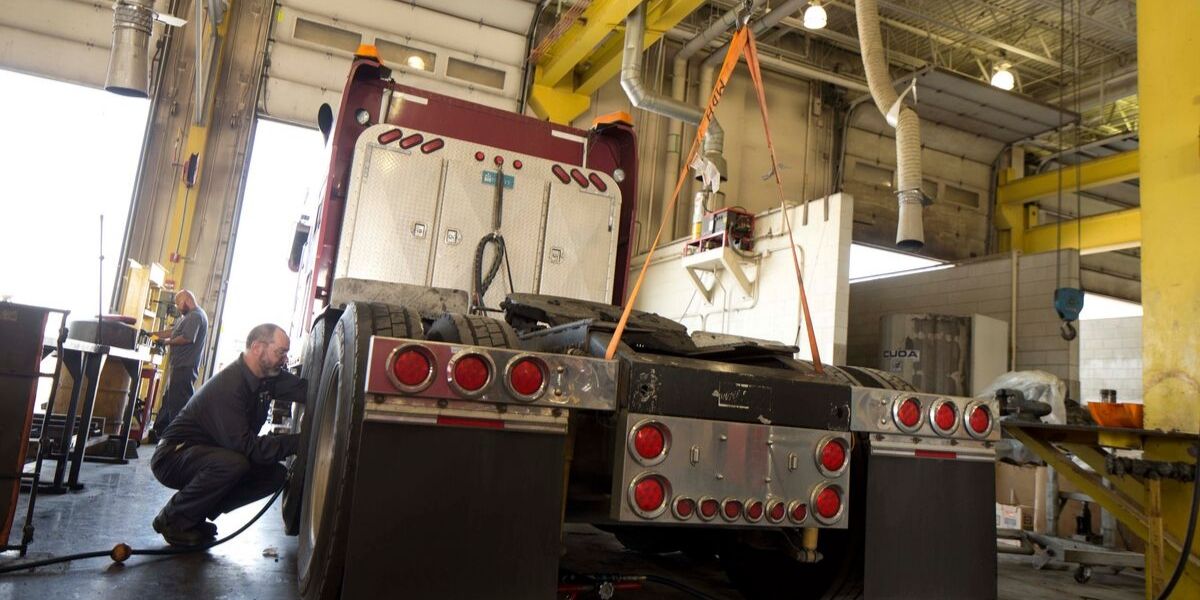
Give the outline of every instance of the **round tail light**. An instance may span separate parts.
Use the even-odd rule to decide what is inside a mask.
[[[669,491],[669,485],[665,479],[658,475],[643,475],[633,480],[630,486],[630,501],[635,512],[645,518],[654,518],[660,515],[665,510],[667,505],[666,501]]]
[[[896,403],[893,408],[895,421],[899,428],[906,432],[912,432],[919,428],[922,423],[923,417],[920,402],[916,397],[909,397],[901,400]]]
[[[756,522],[762,519],[765,510],[764,505],[761,501],[751,499],[745,502],[745,514],[747,521]]]
[[[481,391],[489,382],[491,377],[491,370],[489,362],[482,356],[477,354],[468,354],[458,357],[451,366],[453,384],[463,393],[470,394]]]
[[[543,364],[539,359],[528,357],[515,359],[508,367],[507,382],[510,389],[514,394],[529,399],[537,398],[544,390],[545,382],[545,369]]]
[[[817,455],[819,468],[824,475],[831,477],[838,475],[843,471],[847,463],[847,457],[848,453],[845,441],[839,438],[830,438],[818,446],[818,450]]]
[[[696,511],[696,502],[690,498],[684,497],[677,497],[674,501],[672,507],[674,515],[679,519],[686,520],[690,518]]]
[[[820,488],[815,497],[813,502],[817,519],[827,524],[836,520],[840,517],[842,510],[842,499],[840,489],[836,486],[827,485]]]
[[[787,515],[787,509],[784,502],[780,501],[773,501],[770,505],[767,511],[767,519],[773,523],[782,522]]]
[[[739,518],[742,514],[743,506],[741,501],[734,499],[726,499],[722,504],[722,516],[728,521],[733,521]]]
[[[958,420],[957,409],[953,403],[945,400],[941,400],[935,404],[932,413],[932,421],[935,431],[943,435],[948,435],[954,432],[957,427]]]
[[[710,498],[701,498],[698,508],[699,516],[704,520],[711,520],[717,515],[720,510],[720,504],[716,499]]]
[[[425,349],[415,346],[400,346],[393,351],[391,361],[391,368],[389,374],[393,384],[402,391],[409,393],[414,393],[423,390],[431,383],[433,374],[433,359]]]
[[[969,407],[966,413],[967,427],[968,431],[973,437],[982,438],[986,437],[991,431],[993,424],[991,412],[987,406],[981,403],[977,403]]]
[[[644,465],[653,465],[662,461],[665,457],[669,443],[669,431],[664,424],[654,421],[648,421],[635,426],[630,434],[629,444],[636,459]]]
[[[799,501],[795,501],[791,503],[789,511],[788,511],[791,521],[798,524],[804,522],[807,516],[807,505]]]

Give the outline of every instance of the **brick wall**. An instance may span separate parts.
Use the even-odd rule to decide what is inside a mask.
[[[1119,401],[1142,401],[1142,317],[1083,320],[1080,324],[1080,382],[1082,393],[1081,398],[1088,401],[1099,400],[1101,389],[1117,389]]]
[[[1012,258],[1007,255],[964,263],[953,267],[908,275],[853,283],[850,287],[847,363],[853,365],[879,367],[880,338],[880,317],[892,313],[938,313],[956,315],[980,314],[1011,322],[1012,277]],[[1073,397],[1078,397],[1079,339],[1069,343],[1060,337],[1059,320],[1052,304],[1055,281],[1055,252],[1021,256],[1019,260],[1016,365],[1018,370],[1040,369],[1052,373],[1070,383]],[[1076,268],[1078,253],[1066,249],[1062,254],[1063,286],[1077,286]]]

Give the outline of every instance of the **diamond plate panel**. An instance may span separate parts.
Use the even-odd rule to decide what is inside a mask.
[[[358,154],[354,163],[337,265],[338,276],[422,285],[426,284],[443,168],[441,159],[368,143]]]
[[[611,295],[617,238],[616,221],[617,197],[611,194],[602,194],[584,191],[573,185],[552,183],[548,213],[540,293],[599,302],[608,302]],[[609,190],[616,189],[616,183],[608,180]]]

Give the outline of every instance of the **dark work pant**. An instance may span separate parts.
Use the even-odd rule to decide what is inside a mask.
[[[155,420],[153,428],[154,433],[160,438],[173,418],[177,416],[194,393],[194,384],[196,377],[196,368],[173,368],[169,374],[166,391],[164,392],[163,399]]]
[[[185,445],[181,448],[175,443],[160,443],[152,459],[152,471],[160,483],[178,491],[162,509],[161,515],[170,526],[186,529],[267,496],[279,489],[286,479],[286,468],[279,464],[253,465],[240,453],[215,446]]]

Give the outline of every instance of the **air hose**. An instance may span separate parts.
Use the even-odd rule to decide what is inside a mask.
[[[475,295],[474,300],[475,307],[483,308],[483,299],[493,283],[503,263],[507,263],[506,245],[503,236],[497,232],[492,232],[480,239],[476,249],[473,266],[474,282],[473,291]],[[489,245],[494,247],[494,260],[487,269],[486,275],[483,266],[485,252]],[[510,288],[512,284],[511,269],[509,272]]]
[[[1170,580],[1159,595],[1157,600],[1167,600],[1178,583],[1191,556],[1191,549],[1197,524],[1197,512],[1200,507],[1200,462],[1198,462],[1193,473],[1193,486],[1192,497],[1186,535],[1180,550],[1180,556]],[[1200,443],[1196,448],[1200,452]]]
[[[194,546],[143,549],[131,547],[123,542],[117,544],[110,550],[104,550],[67,555],[9,565],[0,566],[0,575],[40,567],[79,560],[109,556],[113,562],[124,563],[129,557],[142,555],[149,556],[179,555],[205,551],[237,537],[263,516],[281,494],[286,484],[280,487],[256,515],[235,532],[220,539]]]

